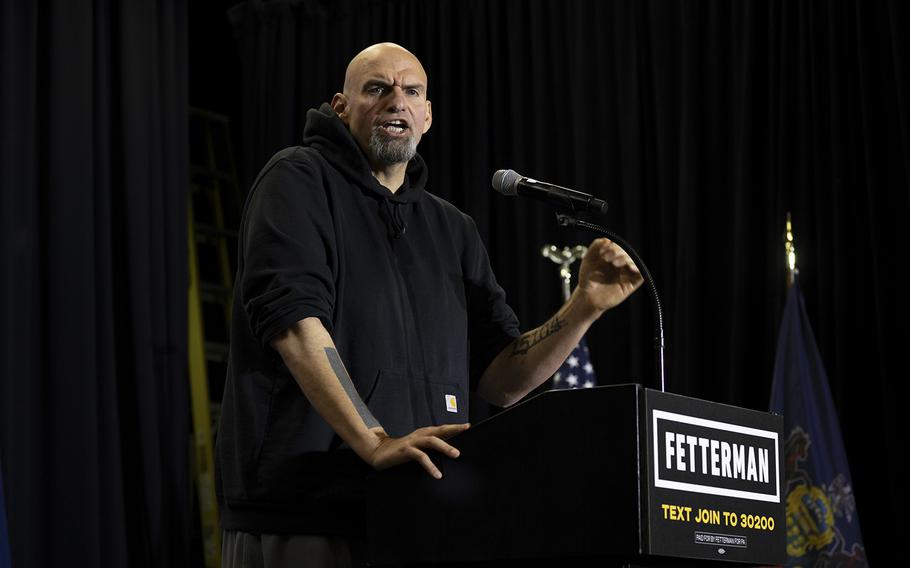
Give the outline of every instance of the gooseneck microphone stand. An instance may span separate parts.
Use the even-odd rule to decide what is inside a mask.
[[[605,236],[615,243],[631,257],[641,273],[649,291],[653,306],[655,335],[654,342],[657,379],[661,392],[666,392],[664,356],[664,337],[662,307],[654,281],[649,271],[641,258],[631,245],[618,235],[602,226],[562,213],[556,213],[558,225],[565,227],[576,227]]]

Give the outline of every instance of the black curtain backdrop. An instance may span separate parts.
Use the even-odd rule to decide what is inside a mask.
[[[186,7],[180,0],[3,1],[0,16],[0,132],[0,201],[2,262],[0,335],[0,448],[14,566],[187,566],[190,525],[186,356],[187,236],[187,88]]]
[[[905,429],[897,417],[903,406],[908,301],[897,271],[907,262],[905,224],[910,215],[910,66],[905,33],[910,24],[907,5],[899,1],[659,1],[469,0],[274,0],[245,2],[231,10],[243,71],[242,174],[247,184],[274,151],[300,141],[306,110],[328,100],[341,86],[346,62],[363,47],[378,41],[400,42],[420,56],[429,74],[435,124],[419,149],[430,165],[430,189],[476,218],[499,279],[527,328],[542,321],[561,303],[556,268],[537,252],[544,243],[564,245],[588,242],[589,236],[559,229],[546,206],[501,197],[489,190],[491,174],[500,167],[597,194],[611,203],[605,223],[637,246],[654,275],[665,305],[669,389],[677,393],[767,410],[775,345],[785,291],[783,236],[786,211],[793,211],[802,283],[843,427],[866,544],[873,562],[898,539],[899,475],[891,439]],[[653,380],[650,305],[643,292],[597,324],[589,336],[600,383]]]

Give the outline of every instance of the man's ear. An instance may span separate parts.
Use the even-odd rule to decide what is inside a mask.
[[[331,103],[331,107],[335,112],[342,120],[346,122],[347,114],[347,99],[343,93],[336,93],[333,97]]]
[[[427,110],[425,118],[425,123],[423,129],[423,133],[425,133],[429,130],[432,123],[432,112],[431,103],[428,99],[426,102],[426,110]]]

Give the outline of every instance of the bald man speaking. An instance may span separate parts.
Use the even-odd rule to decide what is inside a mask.
[[[223,566],[361,566],[365,482],[371,472],[414,460],[434,479],[442,477],[433,455],[459,456],[451,437],[468,428],[468,393],[473,390],[496,406],[512,405],[553,374],[594,320],[632,294],[643,280],[630,258],[606,238],[594,241],[581,265],[579,283],[568,301],[545,324],[524,334],[492,272],[487,255],[472,219],[427,190],[428,168],[416,149],[433,122],[427,77],[419,60],[402,46],[386,43],[365,48],[348,65],[343,88],[329,103],[308,112],[302,145],[281,150],[263,167],[248,196],[241,225],[230,356],[217,448],[218,492],[224,531]]]

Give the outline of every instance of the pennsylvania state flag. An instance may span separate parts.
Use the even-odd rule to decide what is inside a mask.
[[[787,542],[787,566],[808,568],[863,567],[867,564],[844,446],[826,375],[805,308],[797,281],[789,289],[777,346],[771,398],[771,411],[784,414],[786,480]]]

